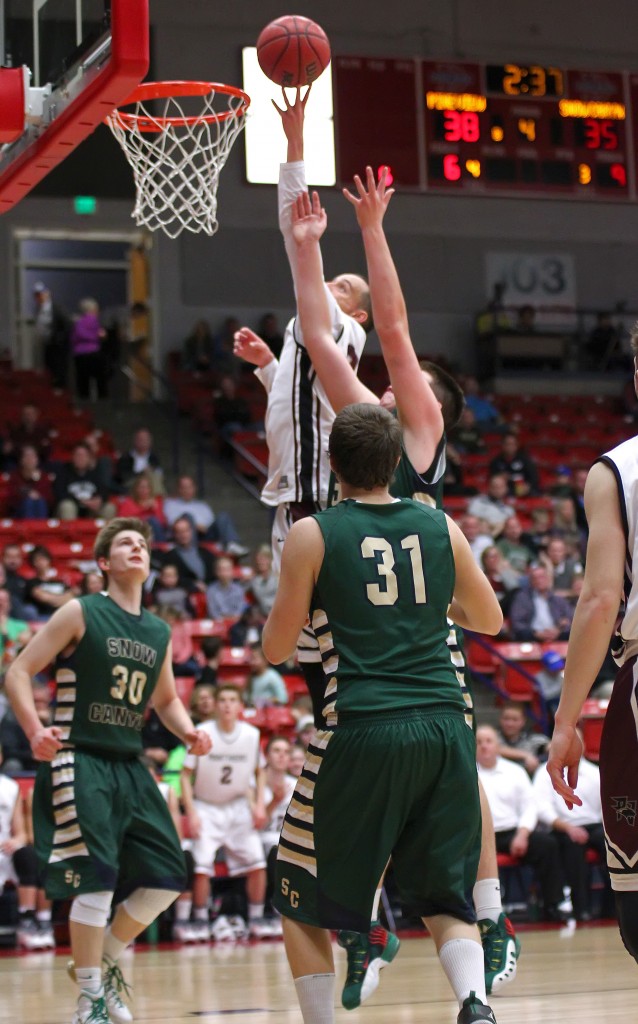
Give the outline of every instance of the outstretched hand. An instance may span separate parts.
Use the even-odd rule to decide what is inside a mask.
[[[325,211],[321,206],[318,193],[313,190],[311,199],[307,192],[301,193],[291,205],[292,221],[292,234],[295,242],[298,246],[311,241],[317,241],[322,237],[327,225],[327,216]]]
[[[347,189],[343,189],[343,195],[354,208],[361,229],[381,224],[391,198],[395,190],[386,186],[389,171],[388,167],[383,167],[377,184],[372,169],[369,165],[366,169],[366,183],[365,187],[359,175],[354,175],[354,182],[358,195],[354,195]]]
[[[271,101],[281,118],[283,129],[288,142],[303,143],[303,130],[306,104],[313,86],[309,85],[304,96],[301,95],[301,87],[297,87],[294,103],[290,104],[285,88],[282,88],[283,104],[283,109],[273,100]]]
[[[234,338],[233,351],[236,356],[261,368],[265,366],[274,359],[273,353],[267,344],[256,334],[249,327],[243,327],[234,334]]]
[[[578,766],[583,753],[583,743],[575,727],[555,725],[550,747],[547,768],[554,789],[564,800],[569,810],[575,805],[582,806],[582,801],[575,793],[578,777]],[[567,776],[566,781],[563,773],[567,768]]]

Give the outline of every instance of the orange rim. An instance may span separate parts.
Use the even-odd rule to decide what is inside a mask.
[[[242,101],[236,109],[202,115],[175,117],[150,117],[125,111],[117,107],[118,118],[125,128],[130,129],[137,128],[141,131],[161,131],[164,127],[175,126],[190,126],[202,122],[213,124],[244,115],[251,101],[249,95],[239,88],[220,83],[200,81],[163,81],[142,83],[129,96],[122,106],[155,99],[169,98],[175,96],[202,96],[214,92],[237,98]]]

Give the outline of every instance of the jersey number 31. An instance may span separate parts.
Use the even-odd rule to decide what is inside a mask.
[[[366,585],[367,598],[374,606],[390,606],[395,604],[399,596],[398,580],[394,569],[397,559],[392,545],[387,539],[378,537],[365,537],[361,543],[361,552],[364,558],[375,559],[377,572],[383,581],[383,585],[372,583]],[[401,550],[409,552],[415,604],[427,604],[427,599],[420,540],[419,536],[415,534],[404,537],[400,543]]]

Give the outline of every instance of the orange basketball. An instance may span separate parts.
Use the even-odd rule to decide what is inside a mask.
[[[278,85],[289,87],[303,86],[309,84],[319,77],[330,61],[330,46],[327,36],[320,26],[306,17],[297,15],[289,15],[278,18],[267,25],[260,34],[257,41],[257,54],[260,67],[266,76]]]

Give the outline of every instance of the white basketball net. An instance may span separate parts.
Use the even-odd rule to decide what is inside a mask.
[[[186,111],[185,101],[193,102],[193,97],[170,97],[152,101],[153,113],[148,100],[130,104],[124,115],[134,115],[129,121],[117,108],[106,120],[133,170],[137,197],[132,215],[137,225],[154,230],[160,229],[174,239],[184,230],[212,235],[217,231],[217,189],[220,175],[236,137],[244,127],[245,111],[241,97],[213,91],[195,98],[203,103],[203,109],[195,117]],[[220,120],[214,106],[216,96],[225,103],[226,118]],[[165,123],[166,118],[187,119],[193,123]],[[140,127],[139,118],[153,128],[145,131]]]

